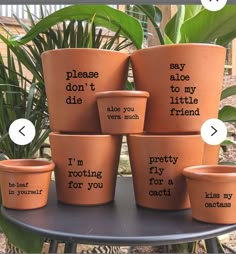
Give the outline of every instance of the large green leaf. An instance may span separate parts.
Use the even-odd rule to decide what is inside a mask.
[[[186,5],[185,8],[185,15],[184,20],[186,20],[193,17],[199,13],[203,8],[203,6],[201,5]]]
[[[225,99],[226,98],[231,96],[236,95],[236,84],[235,86],[231,86],[223,90],[221,94],[221,100]]]
[[[25,230],[16,225],[13,224],[9,222],[3,217],[1,213],[0,212],[1,227],[4,233],[10,242],[14,244],[17,247],[23,250],[28,253],[41,253],[43,245],[45,238],[40,236],[39,235]]]
[[[67,20],[92,20],[94,17],[94,22],[97,26],[101,26],[115,32],[121,27],[121,35],[130,39],[134,44],[137,48],[141,48],[143,39],[143,31],[141,26],[138,20],[130,16],[125,13],[110,7],[106,5],[72,5],[74,6],[69,6],[55,12],[41,20],[29,31],[22,37],[18,37],[12,38],[11,42],[16,45],[23,44],[27,43],[40,33],[45,31],[58,23]]]
[[[225,122],[232,122],[236,121],[236,108],[231,106],[224,106],[219,112],[219,119]]]
[[[162,13],[160,9],[157,6],[153,5],[136,5],[136,7],[142,11],[148,18],[154,27],[155,30],[157,34],[161,45],[164,44],[164,40],[162,34],[160,30],[160,26],[162,19]]]
[[[165,28],[165,42],[166,44],[175,43],[179,43],[179,42],[181,38],[180,30],[184,22],[185,16],[185,8],[187,8],[183,5],[179,5],[181,6],[178,6],[178,10],[176,14],[173,17],[167,24]]]
[[[221,45],[226,47],[236,36],[235,37],[236,33],[236,27],[235,29],[229,32],[229,33],[219,37],[216,41],[216,44]]]
[[[193,17],[185,21],[181,28],[181,38],[180,42],[183,43],[189,42],[194,43],[208,43],[215,42],[217,38],[224,36],[230,33],[235,30],[236,18],[236,5],[227,5],[219,11],[214,12],[204,9],[197,14]],[[236,35],[236,34],[230,36],[234,38]]]

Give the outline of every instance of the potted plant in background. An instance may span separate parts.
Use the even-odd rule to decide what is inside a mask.
[[[0,34],[0,39],[9,47],[8,63],[1,62],[2,69],[0,74],[2,83],[1,90],[1,101],[4,105],[4,114],[2,114],[0,129],[1,140],[0,147],[3,153],[3,158],[31,158],[48,136],[49,132],[48,119],[48,113],[42,67],[41,54],[48,50],[58,48],[100,48],[118,51],[123,49],[133,44],[140,49],[142,42],[142,29],[138,21],[124,13],[105,5],[77,5],[67,7],[52,14],[46,17],[45,13],[41,7],[41,16],[36,23],[33,16],[27,8],[30,25],[22,22],[19,18],[15,17],[19,24],[25,31],[27,35],[23,37],[21,43],[16,43]],[[11,122],[20,117],[29,118],[32,122],[35,118],[35,123],[40,130],[34,143],[22,148],[13,144],[8,135],[8,129]],[[4,232],[10,240],[17,246],[28,252],[40,252],[44,239],[26,232],[8,223],[1,218],[2,227]],[[27,79],[22,70],[22,66],[28,70],[32,76]],[[19,103],[23,101],[23,104],[19,113],[15,113],[15,109],[18,109]],[[19,62],[19,70],[15,68],[13,57]],[[8,94],[7,98],[10,100],[7,103],[3,101],[3,93]],[[102,28],[107,28],[111,35],[104,34]],[[7,69],[13,78],[8,80],[6,69]],[[15,84],[16,80],[21,82],[16,88]],[[39,33],[34,34],[40,26]],[[122,39],[117,43],[118,38]],[[9,36],[12,35],[9,31]]]

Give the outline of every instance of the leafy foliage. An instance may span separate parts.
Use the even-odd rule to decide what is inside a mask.
[[[227,5],[222,9],[218,11],[214,12],[208,10],[198,5],[182,5],[181,7],[180,5],[176,14],[168,23],[165,28],[165,43],[214,43],[220,45],[225,46],[236,37],[236,31],[235,27],[236,17],[236,6],[232,5]]]
[[[143,32],[142,28],[140,24],[136,19],[131,17],[123,12],[112,8],[106,5],[73,5],[64,8],[53,13],[42,19],[36,24],[33,25],[31,29],[27,31],[27,34],[22,37],[17,36],[11,39],[11,43],[15,45],[24,44],[34,39],[38,34],[47,30],[58,24],[59,22],[63,22],[67,20],[72,20],[70,21],[79,20],[80,22],[85,21],[106,28],[116,33],[119,30],[119,34],[131,40],[134,45],[138,48],[141,48],[143,37]],[[91,36],[95,34],[90,33]]]
[[[20,62],[15,62],[13,56],[8,49],[7,58],[7,65],[5,66],[2,56],[0,54],[0,147],[5,157],[12,158],[32,158],[35,153],[39,148],[46,138],[49,132],[49,127],[47,123],[48,114],[47,113],[46,96],[37,88],[36,84],[26,78],[23,72],[22,66]],[[21,118],[25,118],[30,120],[35,125],[36,131],[36,137],[29,145],[23,146],[17,145],[11,141],[8,132],[11,123],[15,120]]]

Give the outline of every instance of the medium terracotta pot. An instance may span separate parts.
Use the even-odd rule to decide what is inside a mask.
[[[204,144],[200,135],[158,135],[128,135],[128,147],[130,158],[131,168],[133,176],[134,189],[135,193],[136,203],[141,206],[155,209],[174,210],[190,208],[189,198],[187,192],[186,182],[182,174],[182,171],[184,167],[192,165],[199,165],[202,161]]]
[[[143,131],[145,115],[147,98],[149,97],[149,93],[142,91],[108,91],[106,92],[100,92],[96,94],[99,113],[101,128],[103,133],[114,134],[121,134],[142,133]]]
[[[44,206],[47,204],[49,188],[50,181],[51,177],[51,173],[55,166],[53,162],[46,161],[42,160],[24,159],[14,159],[8,160],[0,161],[0,176],[1,182],[2,202],[4,207],[23,210],[39,208]]]
[[[116,181],[121,145],[121,136],[101,135],[64,135],[56,133],[50,133],[50,141],[52,154],[52,158],[56,165],[55,173],[57,196],[58,200],[64,203],[78,205],[95,205],[107,203],[113,201],[114,197]]]
[[[121,52],[98,49],[87,49],[75,48],[73,49],[60,49],[47,51],[42,54],[43,71],[44,75],[49,110],[50,126],[53,131],[85,133],[100,133],[100,126],[95,94],[100,91],[113,90],[119,90],[124,89],[127,76],[129,59],[129,55]]]
[[[192,210],[192,216],[193,218],[201,221],[210,223],[229,224],[236,223],[236,166],[216,165],[204,165],[202,166],[196,166],[185,168],[182,173],[186,176],[188,189]]]
[[[135,85],[138,90],[144,90],[150,92],[150,99],[148,100],[144,130],[153,133],[183,133],[200,131],[202,125],[208,118],[217,118],[218,114],[224,68],[226,49],[223,47],[210,44],[177,44],[175,45],[165,45],[148,48],[136,51],[131,56],[131,61],[133,70]]]

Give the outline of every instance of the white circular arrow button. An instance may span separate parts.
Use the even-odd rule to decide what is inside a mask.
[[[217,145],[221,143],[226,139],[227,135],[227,128],[224,123],[220,120],[215,118],[211,119],[209,119],[203,123],[202,127],[201,128],[201,136],[202,138],[207,144],[212,145]]]
[[[35,127],[32,123],[32,122],[27,119],[21,118],[12,122],[12,123],[9,128],[9,134],[10,138],[15,144],[20,145],[26,145],[30,143],[34,139],[35,135]]]
[[[210,11],[216,11],[220,10],[226,5],[227,1],[228,0],[201,0],[201,2],[205,9],[206,9]]]

